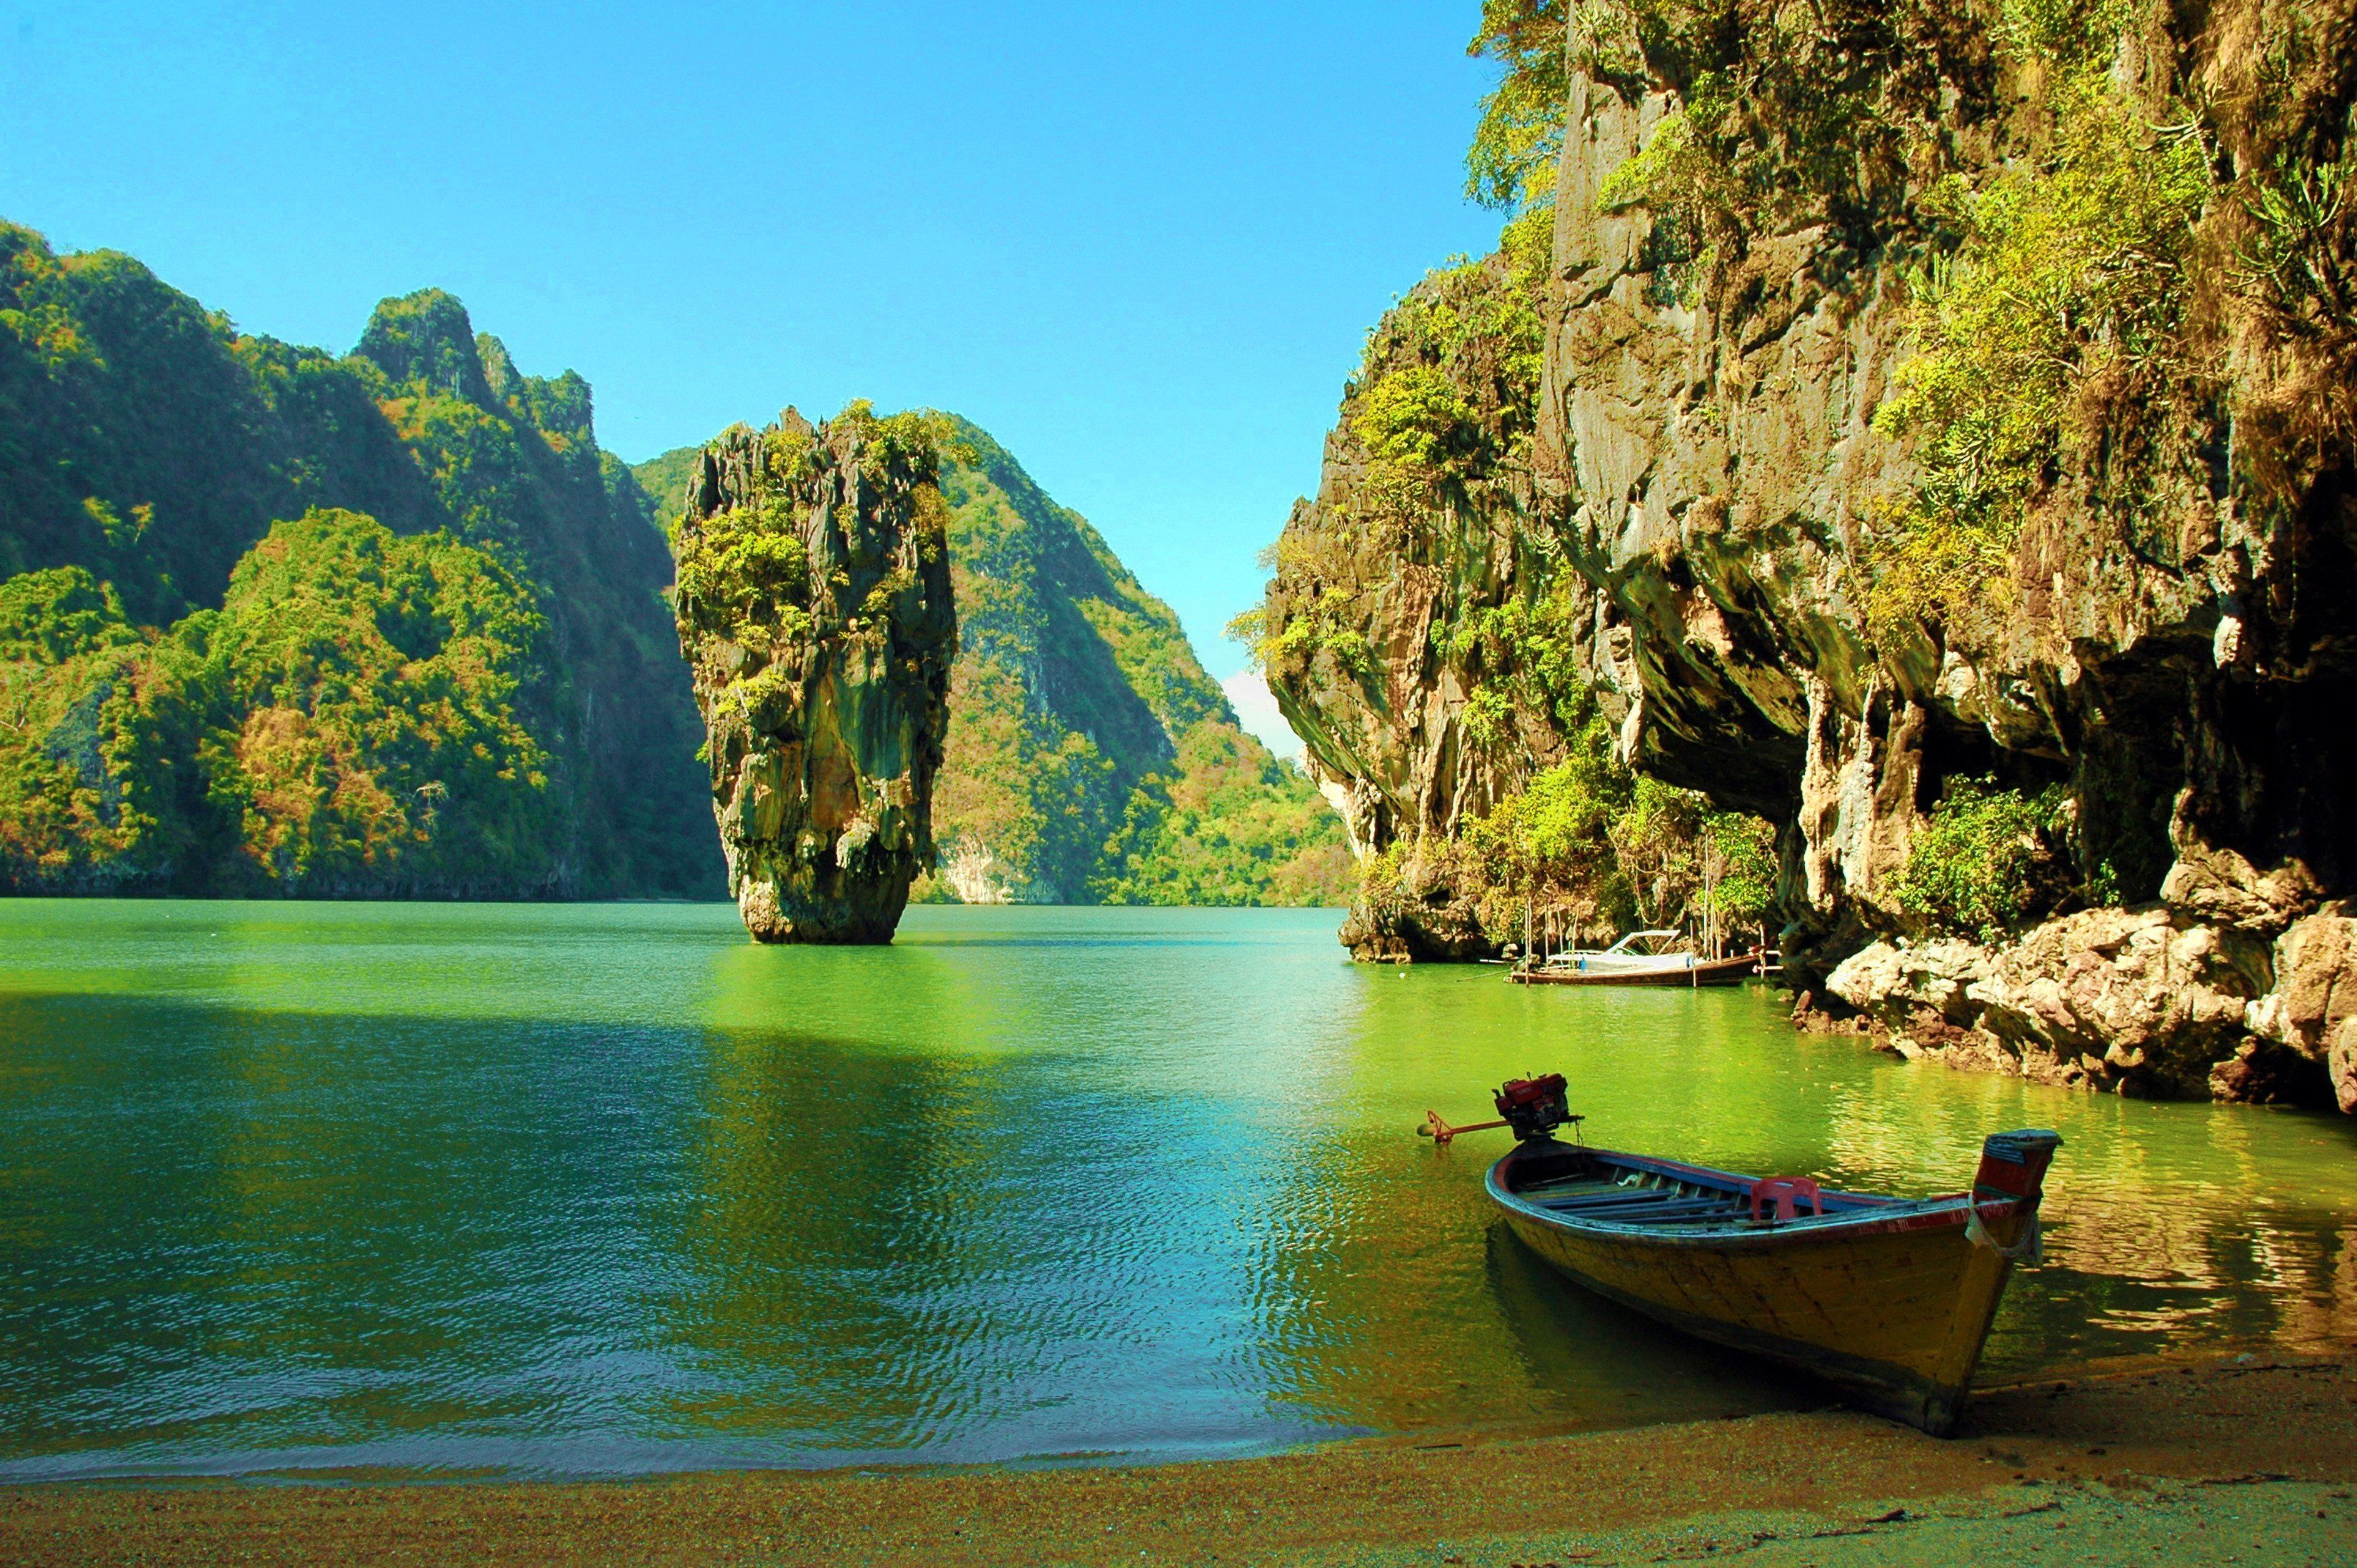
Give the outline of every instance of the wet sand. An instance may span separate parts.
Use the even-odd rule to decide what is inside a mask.
[[[1944,1441],[1840,1409],[1606,1433],[1456,1432],[1329,1444],[1272,1458],[1131,1467],[725,1473],[620,1483],[80,1483],[0,1489],[0,1563],[920,1563],[933,1567],[1034,1563],[1597,1564],[1740,1556],[1759,1564],[2042,1563],[2341,1563],[2357,1560],[2357,1373],[2351,1363],[2244,1356],[2201,1364],[2128,1363],[1976,1395],[1962,1435]]]

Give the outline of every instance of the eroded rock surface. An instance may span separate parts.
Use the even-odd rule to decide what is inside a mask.
[[[1536,481],[1578,568],[1636,655],[1595,667],[1631,704],[1624,741],[1641,768],[1785,822],[1787,963],[1800,983],[1819,977],[1909,1047],[2127,1091],[2264,1099],[2311,1097],[2322,1066],[2350,1106],[2349,970],[2339,923],[2311,913],[2357,872],[2348,774],[2352,525],[2345,427],[2289,445],[2285,400],[2318,371],[2271,322],[2272,299],[2229,296],[2185,331],[2215,371],[2171,403],[2080,405],[2135,457],[2065,458],[2034,495],[2010,564],[1975,611],[1870,628],[1867,597],[1892,537],[1888,521],[1922,482],[1919,451],[1873,424],[1906,378],[1912,274],[1942,188],[1986,188],[2051,154],[2035,144],[2044,66],[1995,48],[1988,17],[1900,5],[1860,16],[1850,97],[1868,124],[1942,125],[1901,164],[1859,165],[1787,213],[1780,231],[1729,234],[1733,249],[1678,277],[1663,272],[1660,203],[1613,206],[1604,183],[1681,109],[1692,38],[1609,82],[1576,71],[1558,199],[1557,299],[1539,417]],[[2159,903],[2062,913],[1990,950],[1925,942],[1894,888],[1945,779],[1991,770],[2067,789],[2082,900],[2126,895]],[[2223,166],[2246,182],[2264,157],[2317,156],[2309,127],[2342,116],[2352,93],[2347,70],[2287,74],[2267,63],[2254,29],[2346,38],[2352,12],[2340,2],[2145,12],[2119,34],[2107,88],[2126,105],[2205,102]],[[2195,226],[2204,243],[2231,244],[2243,208],[2221,188]],[[1741,6],[1738,55],[1758,55],[1785,23]],[[2346,276],[2347,236],[2317,230],[2309,265]],[[1840,188],[1878,190],[1879,217],[1843,204]]]
[[[2357,8],[2350,0],[2244,0],[2190,10],[2148,3],[2105,9],[2102,29],[2038,41],[1992,4],[1633,5],[1609,0],[1575,14],[1542,379],[1528,456],[1416,558],[1371,548],[1358,575],[1279,561],[1279,580],[1334,586],[1355,658],[1275,671],[1287,711],[1361,825],[1472,811],[1513,771],[1469,741],[1465,695],[1448,658],[1483,607],[1544,591],[1587,596],[1572,652],[1641,771],[1780,823],[1788,979],[1855,1005],[1909,1050],[2135,1092],[2357,1101],[2357,982],[2336,900],[2357,891],[2357,217],[2325,198],[2348,157]],[[1931,478],[1926,446],[1878,416],[1907,391],[1940,267],[1973,242],[1971,211],[1993,190],[2058,213],[2070,179],[2136,184],[2169,148],[2154,125],[2200,138],[2193,195],[2168,243],[2165,349],[2118,350],[2118,321],[2063,324],[2061,434],[2010,493],[2007,528],[1989,532]],[[1951,781],[1985,779],[2062,798],[2063,879],[2013,935],[1942,947],[1901,894],[1903,875]],[[2054,137],[2093,92],[2138,150],[2098,174]],[[1319,504],[1348,494],[1357,459],[1347,402]],[[1890,588],[1906,572],[1960,574],[1923,604]],[[2118,202],[2096,191],[2069,221],[2093,234]],[[1689,97],[1738,80],[1740,103]],[[1698,153],[1705,117],[1726,140]]]
[[[2336,906],[2295,921],[2255,929],[2191,918],[2184,908],[2159,905],[2083,910],[2036,926],[2016,940],[1994,949],[1963,941],[1875,941],[1835,967],[1824,987],[1881,1046],[1906,1058],[2011,1072],[2043,1081],[2149,1096],[2335,1104],[2357,1112],[2357,923]],[[2250,916],[2261,896],[2248,892],[2222,906]],[[1809,1007],[1803,1021],[1826,1026],[1828,1016]]]
[[[916,415],[878,419],[859,403],[816,428],[791,410],[762,433],[739,425],[706,447],[689,478],[677,539],[679,629],[705,723],[714,802],[734,894],[748,929],[759,941],[888,942],[916,876],[934,861],[930,822],[932,785],[942,762],[956,628],[932,433]]]
[[[1477,905],[1481,878],[1453,863],[1458,832],[1562,756],[1565,746],[1541,681],[1491,623],[1524,611],[1546,579],[1528,523],[1529,454],[1544,328],[1531,303],[1544,261],[1501,254],[1433,274],[1378,324],[1327,440],[1318,493],[1296,504],[1278,545],[1279,568],[1261,612],[1271,635],[1261,649],[1277,705],[1307,746],[1308,767],[1347,822],[1359,856],[1394,855],[1399,873],[1353,908],[1340,937],[1361,961],[1469,960],[1497,950]]]
[[[2251,1015],[2253,1032],[2259,1038],[2277,1042],[2325,1068],[2329,1086],[2341,1111],[2357,1113],[2357,921],[2338,907],[2292,924],[2275,946],[2276,987]]]

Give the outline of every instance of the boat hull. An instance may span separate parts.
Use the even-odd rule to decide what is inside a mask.
[[[1838,1385],[1853,1403],[1941,1436],[1952,1429],[1964,1402],[2011,1266],[2003,1251],[2032,1211],[1982,1202],[1983,1226],[1997,1245],[1976,1245],[1966,1233],[1975,1200],[1964,1195],[1918,1204],[1843,1196],[1856,1212],[1830,1222],[1730,1227],[1700,1232],[1564,1219],[1516,1195],[1513,1165],[1529,1157],[1527,1144],[1493,1166],[1488,1187],[1513,1234],[1555,1271],[1587,1289],[1698,1337],[1804,1369]],[[1596,1150],[1597,1159],[1631,1161],[1711,1187],[1745,1178]],[[1886,1214],[1862,1206],[1888,1203]]]
[[[1759,961],[1755,955],[1699,962],[1690,967],[1657,970],[1580,970],[1568,967],[1523,966],[1513,971],[1511,977],[1515,983],[1526,984],[1645,986],[1686,988],[1738,984],[1758,972]]]

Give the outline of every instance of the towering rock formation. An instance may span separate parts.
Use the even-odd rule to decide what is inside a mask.
[[[939,476],[959,630],[942,768],[933,782],[931,828],[941,864],[912,888],[911,899],[978,903],[1340,904],[1352,879],[1340,821],[1299,770],[1283,764],[1241,725],[1222,688],[1203,669],[1174,612],[1146,591],[1084,517],[1053,500],[1004,446],[973,423],[944,413]],[[705,458],[696,446],[664,453],[632,470],[645,489],[675,500]]]
[[[704,449],[689,476],[676,539],[678,628],[705,723],[713,794],[731,886],[748,929],[759,941],[883,942],[890,940],[914,878],[932,865],[931,793],[942,760],[956,634],[933,424],[915,413],[877,419],[864,403],[815,428],[791,409],[765,432],[737,426]]]
[[[2357,1071],[2317,966],[2340,942],[2306,928],[2326,897],[2357,892],[2349,701],[2357,687],[2357,523],[2351,504],[2355,227],[2338,198],[2357,81],[2347,0],[2243,0],[2190,11],[2144,3],[2038,13],[1991,6],[1839,5],[1809,14],[1742,4],[1716,29],[1695,6],[1633,6],[1578,30],[1558,196],[1555,294],[1535,462],[1543,511],[1630,654],[1596,671],[1631,706],[1623,738],[1641,768],[1783,821],[1788,961],[1804,983],[1875,938],[1923,950],[1932,808],[1973,778],[2059,802],[2045,831],[2058,875],[1990,944],[1943,1005],[1852,965],[1833,988],[1894,1026],[1945,1024],[1951,1047],[2050,1076],[2137,1091],[2357,1100]],[[1712,82],[1757,80],[1749,102],[1730,106]]]
[[[1639,769],[1780,823],[1787,964],[1797,983],[1833,992],[1921,1049],[2130,1091],[2357,1100],[2357,983],[2341,903],[2357,891],[2357,732],[2346,720],[2357,682],[2357,207],[2344,198],[2357,71],[2357,6],[2345,0],[2045,7],[1846,0],[1800,9],[1755,0],[1609,0],[1576,9],[1527,499],[1455,510],[1424,557],[1488,565],[1416,584],[1417,556],[1379,540],[1332,614],[1360,667],[1340,671],[1328,633],[1279,693],[1364,822],[1495,787],[1501,773],[1465,768],[1463,708],[1444,689],[1481,605],[1561,599],[1560,635]],[[1940,824],[2002,795],[2030,825],[1990,829],[1978,849],[2039,864],[1985,918],[1963,919]],[[1326,589],[1316,568],[1283,562],[1271,603],[1314,620]],[[1360,740],[1372,693],[1394,761]]]
[[[1261,612],[1261,652],[1273,691],[1363,856],[1403,855],[1397,897],[1362,897],[1341,934],[1360,958],[1467,960],[1492,951],[1502,937],[1485,929],[1478,906],[1485,875],[1451,863],[1459,834],[1566,753],[1566,705],[1586,699],[1585,670],[1572,660],[1534,655],[1564,608],[1531,513],[1530,451],[1544,330],[1534,306],[1544,289],[1544,254],[1500,255],[1434,273],[1389,312],[1372,334],[1327,444],[1318,494],[1297,504],[1277,546],[1278,570]],[[1584,590],[1566,606],[1576,619],[1591,614]]]

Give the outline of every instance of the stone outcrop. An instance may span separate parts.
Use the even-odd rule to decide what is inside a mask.
[[[2255,1039],[2278,1043],[2324,1068],[2327,1085],[2341,1111],[2357,1113],[2357,919],[2337,908],[2294,923],[2276,943],[2273,956],[2276,987],[2251,1011],[2250,1023]]]
[[[1780,823],[1784,960],[1795,985],[1846,995],[1908,1046],[2133,1092],[2352,1100],[2351,972],[2337,899],[2357,891],[2357,214],[2334,197],[2357,91],[2357,5],[2350,0],[2247,0],[2072,10],[2085,35],[2048,37],[1995,4],[1605,4],[1577,8],[1535,424],[1523,475],[1425,553],[1503,580],[1501,603],[1535,570],[1584,605],[1567,644],[1640,770]],[[2006,530],[1979,533],[1921,439],[1878,417],[1910,386],[1940,267],[1972,242],[1971,202],[2001,187],[2030,200],[2061,162],[2066,77],[2100,94],[2137,150],[2083,178],[2132,180],[2171,148],[2151,127],[2198,139],[2193,199],[2169,251],[2090,252],[2088,278],[2134,254],[2169,279],[2158,336],[2131,350],[2126,320],[2056,325],[2069,363],[2047,453],[2008,493]],[[1297,726],[1364,822],[1407,800],[1436,822],[1490,786],[1462,764],[1467,704],[1435,650],[1458,646],[1480,596],[1429,589],[1379,551],[1364,572],[1363,666],[1304,677]],[[1951,783],[1979,779],[2062,799],[2061,874],[2021,929],[1986,946],[1935,944],[1901,877]],[[1986,551],[1946,599],[1910,600],[1890,587],[1905,571],[1956,571],[1955,539]],[[2058,222],[2120,207],[2097,188]],[[1740,101],[1688,97],[1742,81]]]
[[[2182,909],[2158,904],[2129,909],[2095,908],[2041,923],[1999,949],[1962,941],[1876,941],[1839,963],[1824,986],[1882,1047],[1906,1058],[2006,1071],[2049,1082],[2147,1096],[2326,1104],[2357,1112],[2357,923],[2338,907],[2265,928],[2199,921]],[[1803,1026],[1835,1022],[1819,1008],[1803,1007]]]
[[[1605,183],[1685,105],[1674,84],[1707,62],[1680,50],[1730,48],[1776,80],[1826,43],[1743,5],[1739,38],[1661,42],[1612,72],[1576,71],[1558,193],[1557,284],[1534,468],[1567,551],[1635,655],[1593,667],[1630,704],[1623,743],[1641,768],[1784,822],[1787,963],[1802,984],[1821,977],[1900,1036],[1921,1019],[1968,1031],[1984,1055],[2051,1076],[2140,1091],[2275,1099],[2312,1092],[2315,1065],[2341,1076],[2338,929],[2302,918],[2357,874],[2347,704],[2357,688],[2357,607],[2345,388],[2297,421],[2284,412],[2347,344],[2321,328],[2293,334],[2216,259],[2238,242],[2269,159],[2333,156],[2352,90],[2348,67],[2289,71],[2260,36],[2347,39],[2352,7],[2324,3],[2145,11],[2119,35],[2107,89],[2137,112],[2203,102],[2222,170],[2190,253],[2218,272],[2183,332],[2207,368],[2190,390],[2146,388],[2133,414],[2085,397],[2077,418],[2112,423],[2121,456],[2050,472],[1981,613],[1868,630],[1866,598],[1889,516],[1923,480],[1920,451],[1874,426],[1912,352],[1910,274],[1938,226],[1933,192],[1989,182],[2038,158],[2042,66],[1992,48],[1991,16],[1900,5],[1851,15],[1846,90],[1866,124],[1940,128],[1897,161],[1821,180],[1770,230],[1721,229],[1717,254],[1665,281],[1661,206],[1605,201]],[[1975,959],[1963,944],[1858,945],[1918,930],[1893,886],[1946,779],[1991,772],[2068,789],[2082,889],[2162,901],[2063,914]],[[2301,262],[2337,289],[2349,275],[2349,233],[2318,222]]]
[[[1495,952],[1499,943],[1483,926],[1477,900],[1462,890],[1465,881],[1439,840],[1426,840],[1426,853],[1410,859],[1395,884],[1371,897],[1363,893],[1351,908],[1337,936],[1358,962],[1473,961]]]
[[[1427,837],[1445,842],[1561,752],[1561,742],[1544,712],[1512,711],[1486,727],[1469,711],[1480,688],[1504,686],[1494,649],[1448,645],[1448,633],[1525,594],[1542,571],[1524,527],[1539,323],[1507,258],[1501,255],[1427,277],[1378,327],[1327,441],[1318,496],[1297,503],[1278,547],[1279,569],[1263,612],[1271,626],[1291,631],[1265,650],[1271,689],[1363,854]],[[1400,476],[1385,471],[1367,403],[1379,386],[1414,379],[1443,387],[1458,411],[1437,493],[1403,495]],[[1490,323],[1486,330],[1449,330],[1467,318]]]
[[[916,415],[877,419],[859,403],[815,429],[791,409],[763,433],[738,426],[706,446],[690,474],[676,542],[678,627],[705,725],[714,802],[733,892],[748,931],[760,941],[882,942],[890,940],[916,875],[931,867],[931,795],[942,759],[949,679],[957,637],[932,430]]]
[[[1435,272],[1391,310],[1372,335],[1328,438],[1318,495],[1297,503],[1277,546],[1278,570],[1262,607],[1261,653],[1278,707],[1306,744],[1309,768],[1348,824],[1353,850],[1372,870],[1340,934],[1359,961],[1460,961],[1491,955],[1523,935],[1523,908],[1543,902],[1542,921],[1555,937],[1604,936],[1612,927],[1590,898],[1563,888],[1495,908],[1496,871],[1460,851],[1460,834],[1571,749],[1559,700],[1587,701],[1575,649],[1598,634],[1591,594],[1551,594],[1553,545],[1532,526],[1529,458],[1544,328],[1533,305],[1544,286],[1544,262],[1504,253]]]

